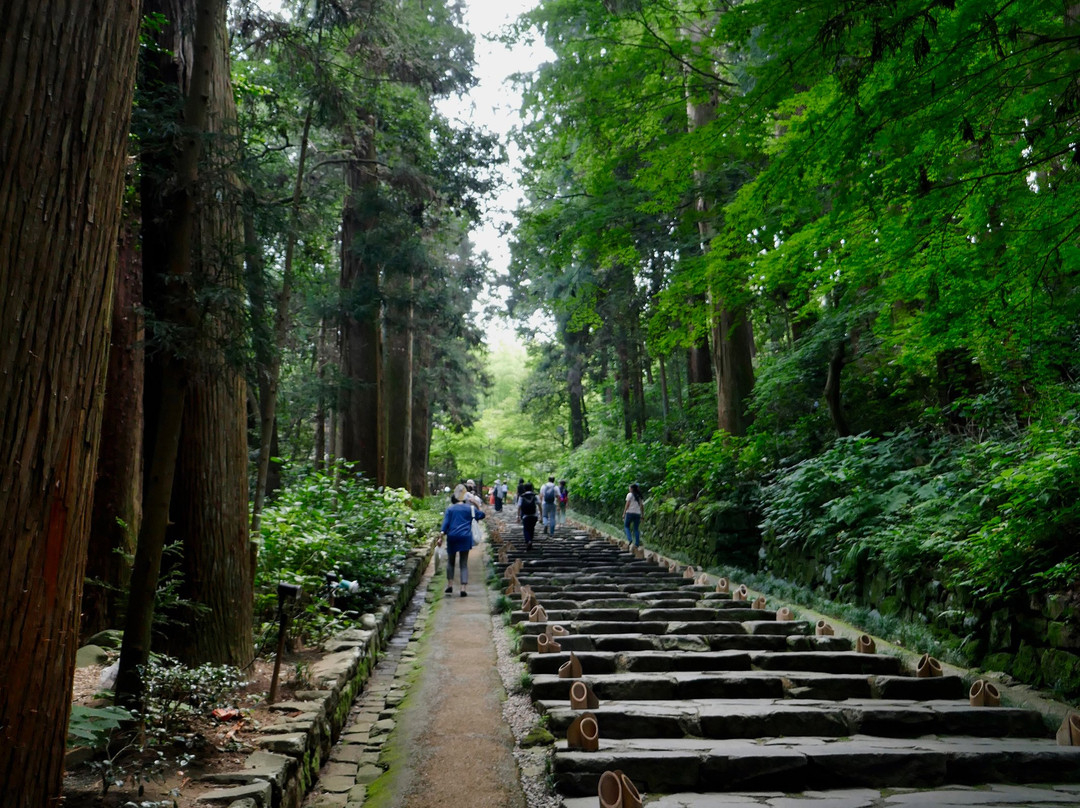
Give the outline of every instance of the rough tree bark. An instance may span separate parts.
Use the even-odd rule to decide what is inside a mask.
[[[619,367],[618,376],[619,393],[621,404],[624,439],[628,443],[633,441],[633,417],[631,396],[632,386],[630,377],[631,369],[627,334],[625,328],[619,327],[617,335],[617,355]]]
[[[842,406],[841,387],[841,375],[845,362],[846,338],[841,338],[837,343],[829,359],[827,375],[824,391],[824,395],[834,427],[839,437],[846,437],[850,435],[850,429]]]
[[[174,24],[162,32],[165,49],[146,58],[148,88],[180,87],[179,143],[149,148],[143,154],[144,269],[147,304],[167,327],[187,336],[182,345],[174,338],[147,356],[147,448],[143,522],[135,558],[117,689],[123,703],[139,706],[143,689],[139,668],[149,659],[151,630],[162,555],[171,518],[184,539],[211,547],[222,535],[229,544],[218,549],[227,555],[242,547],[238,558],[191,552],[190,557],[215,576],[191,576],[185,595],[210,607],[205,626],[189,626],[190,632],[207,632],[200,642],[231,650],[247,646],[233,662],[243,664],[251,658],[251,578],[247,536],[244,389],[242,377],[225,363],[211,360],[221,351],[222,326],[213,314],[207,317],[195,307],[194,288],[204,281],[209,262],[195,262],[217,229],[207,221],[221,215],[208,199],[214,192],[200,185],[204,142],[212,124],[225,118],[214,99],[227,84],[227,60],[224,64],[224,0],[160,0],[145,10],[162,12]],[[245,639],[222,643],[213,632],[226,623]],[[181,429],[185,429],[183,473],[178,475]],[[241,250],[214,244],[236,261]],[[212,453],[205,463],[189,459],[207,450]],[[207,661],[224,661],[213,650]],[[183,645],[182,635],[170,638]]]
[[[570,417],[570,431],[571,447],[576,448],[584,443],[586,433],[584,416],[583,369],[582,344],[584,335],[580,332],[565,331],[564,348],[567,367],[567,383]]]
[[[85,587],[82,599],[81,636],[85,638],[105,629],[118,627],[133,554],[140,525],[142,504],[143,367],[142,266],[133,225],[125,224],[121,239],[115,294],[112,308],[109,358],[101,436],[105,450],[99,454],[94,493]]]
[[[430,339],[423,331],[417,331],[414,335],[414,376],[412,388],[412,407],[411,452],[409,489],[413,496],[422,497],[429,495],[427,476],[432,428],[431,419],[431,401],[430,384],[427,377],[432,354]]]
[[[342,386],[339,398],[339,452],[343,459],[357,463],[364,474],[381,484],[385,478],[381,454],[380,415],[383,411],[382,362],[379,321],[380,310],[379,267],[364,256],[363,238],[375,225],[374,204],[378,183],[374,162],[376,157],[373,119],[369,119],[367,127],[356,140],[354,148],[355,159],[345,168],[348,193],[343,210],[341,271],[342,321],[340,336],[340,355]]]
[[[0,69],[0,308],[0,514],[0,740],[0,782],[6,808],[38,808],[59,804],[94,475],[98,450],[115,261],[134,80],[140,7],[130,0],[9,0],[0,5],[0,27],[4,40]]]
[[[318,472],[325,470],[327,457],[327,432],[326,428],[327,414],[325,386],[327,357],[326,321],[324,317],[320,322],[319,334],[316,349],[316,376],[318,381],[317,400],[315,419],[314,458],[314,469]]]
[[[198,605],[195,609],[184,608],[163,646],[167,652],[190,664],[210,663],[246,666],[254,656],[253,635],[252,555],[249,546],[246,420],[246,383],[238,363],[231,358],[239,347],[236,336],[243,332],[240,298],[243,269],[242,190],[232,170],[236,157],[236,108],[231,85],[226,21],[227,3],[213,0],[209,48],[206,52],[209,95],[198,197],[192,277],[199,290],[214,290],[201,307],[198,348],[187,361],[191,372],[172,496],[169,539],[183,544],[181,597]],[[193,21],[207,0],[167,0],[175,19]],[[196,25],[171,28],[177,53]],[[195,92],[195,76],[180,74],[180,89]]]
[[[386,299],[383,322],[383,338],[384,352],[383,375],[385,395],[384,404],[384,431],[386,442],[384,453],[386,470],[385,485],[397,488],[409,487],[412,451],[413,363],[414,355],[413,322],[413,279],[411,273],[401,268],[388,274]]]
[[[711,282],[706,293],[710,321],[714,377],[716,382],[717,424],[720,429],[737,436],[744,435],[748,422],[745,404],[753,389],[753,339],[746,305],[727,300]],[[687,83],[687,109],[689,130],[694,131],[705,127],[715,119],[719,98],[718,88],[703,85],[701,76],[691,75]],[[715,230],[713,209],[716,201],[703,194],[697,198],[698,227],[703,251],[710,249]],[[702,19],[695,24],[686,24],[683,33],[700,56],[701,44],[707,33],[715,27],[715,20]],[[699,166],[693,170],[698,187],[705,187],[706,167]]]

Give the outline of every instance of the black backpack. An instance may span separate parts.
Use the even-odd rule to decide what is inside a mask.
[[[536,510],[536,501],[534,493],[530,491],[526,491],[521,496],[521,503],[519,509],[523,515],[528,515],[535,514]]]
[[[554,504],[556,497],[556,486],[552,484],[549,484],[544,493],[544,500],[546,504]]]

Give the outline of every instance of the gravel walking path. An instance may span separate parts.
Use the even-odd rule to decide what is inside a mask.
[[[522,747],[519,743],[537,726],[538,716],[528,695],[518,692],[524,667],[514,652],[502,614],[491,613],[499,592],[486,589],[488,544],[470,552],[468,597],[461,598],[456,580],[453,593],[445,595],[446,578],[429,566],[418,594],[367,686],[352,707],[350,720],[305,804],[309,808],[555,808],[562,804],[551,791],[546,772],[550,746]],[[489,512],[489,521],[511,530],[514,518]]]

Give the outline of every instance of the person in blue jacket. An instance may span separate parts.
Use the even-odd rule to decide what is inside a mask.
[[[486,517],[481,509],[464,502],[467,493],[465,485],[459,484],[454,490],[450,505],[445,511],[438,545],[442,546],[444,535],[446,540],[447,550],[447,576],[448,584],[445,593],[453,593],[453,579],[456,562],[460,559],[460,597],[467,597],[466,587],[468,580],[468,557],[473,545],[472,523],[474,519],[478,521]]]

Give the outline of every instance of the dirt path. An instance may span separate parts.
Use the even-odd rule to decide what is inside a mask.
[[[437,602],[427,628],[429,633],[419,658],[420,673],[398,715],[396,729],[388,751],[392,762],[387,781],[366,803],[365,808],[519,808],[526,806],[513,753],[514,739],[501,714],[503,690],[496,666],[482,547],[470,552],[468,598],[459,597],[457,589]]]

